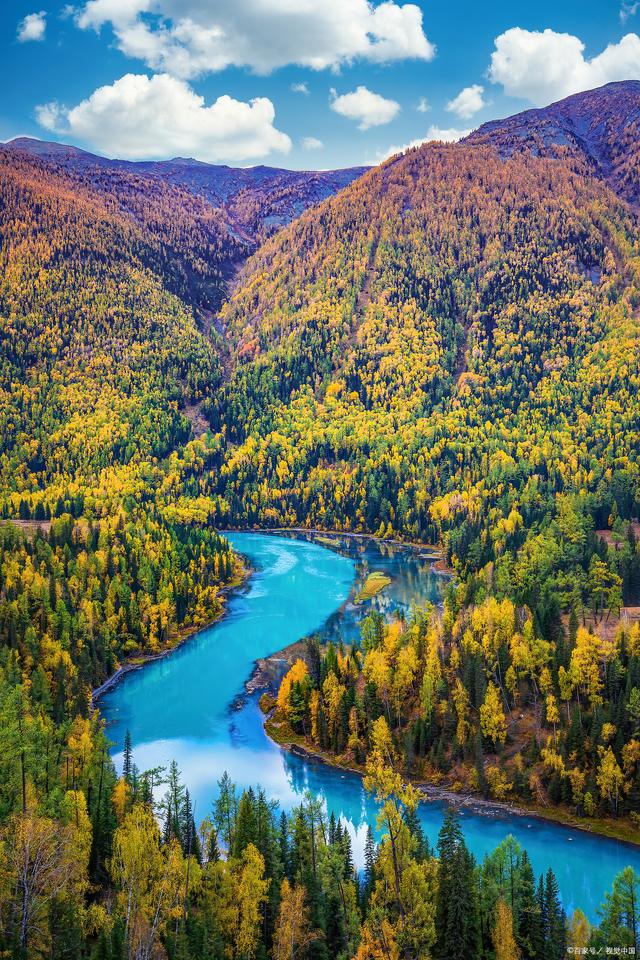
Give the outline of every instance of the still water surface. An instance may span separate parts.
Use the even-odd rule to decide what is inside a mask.
[[[297,804],[307,788],[325,800],[328,811],[344,818],[353,836],[355,862],[361,862],[367,823],[375,824],[375,803],[365,794],[359,777],[286,754],[265,736],[256,696],[242,696],[255,660],[312,633],[349,642],[358,636],[358,622],[373,606],[389,617],[397,609],[438,601],[445,581],[431,573],[429,557],[424,551],[344,538],[313,542],[311,538],[232,532],[228,536],[236,550],[246,556],[254,572],[247,584],[230,595],[225,617],[167,657],[128,675],[101,699],[114,747],[114,761],[119,765],[125,730],[130,730],[136,765],[142,770],[176,761],[195,802],[197,822],[210,812],[217,781],[226,769],[240,789],[257,783],[286,810]],[[629,864],[640,872],[640,849],[577,831],[522,817],[485,817],[465,811],[463,821],[466,841],[479,859],[510,833],[527,849],[536,874],[554,868],[567,911],[579,906],[595,921],[597,908],[616,873]],[[351,598],[370,570],[385,571],[392,579],[391,585],[369,603],[355,606]],[[428,838],[435,843],[444,812],[443,804],[432,802],[421,805],[421,819]]]

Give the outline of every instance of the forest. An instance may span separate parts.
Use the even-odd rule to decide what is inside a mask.
[[[565,917],[554,876],[535,877],[525,851],[509,839],[482,862],[474,862],[453,812],[432,849],[418,827],[414,780],[555,811],[598,827],[637,836],[640,788],[640,555],[639,401],[640,237],[637,225],[638,137],[609,132],[606,176],[579,143],[548,145],[539,130],[505,123],[466,142],[413,148],[355,179],[241,192],[224,210],[199,182],[0,149],[0,948],[6,958],[69,960],[273,958],[558,960],[568,949],[638,948],[638,877],[626,870],[616,880],[593,928],[580,910]],[[269,706],[269,733],[359,769],[380,804],[380,840],[368,839],[365,874],[356,872],[346,825],[327,819],[312,797],[288,815],[257,789],[238,795],[228,776],[199,824],[178,770],[137,770],[129,743],[119,778],[92,691],[121,668],[164,653],[224,613],[225,592],[246,573],[219,530],[230,526],[354,531],[438,547],[453,578],[441,611],[430,607],[387,622],[369,615],[358,643],[319,647],[311,637]],[[640,94],[633,86],[574,99],[579,116],[626,118],[637,113]],[[262,229],[275,210],[287,227]]]
[[[423,835],[415,813],[419,794],[389,766],[391,743],[385,719],[375,724],[365,783],[380,801],[381,842],[376,843],[369,826],[362,874],[355,870],[348,829],[323,811],[322,803],[310,794],[287,816],[256,787],[239,793],[228,773],[222,777],[209,815],[196,827],[190,798],[175,763],[167,770],[138,771],[127,743],[122,778],[116,779],[106,756],[104,741],[89,724],[76,721],[64,748],[65,764],[60,771],[52,764],[38,814],[31,803],[25,813],[11,815],[3,832],[3,883],[0,901],[0,943],[6,956],[88,957],[95,960],[156,957],[213,959],[240,958],[393,960],[420,958],[458,960],[461,954],[489,960],[561,958],[570,952],[608,947],[630,954],[638,943],[637,899],[640,881],[630,868],[620,872],[602,906],[600,923],[593,927],[579,908],[566,917],[552,870],[536,878],[525,850],[510,836],[478,864],[466,847],[458,815],[450,809],[433,850]],[[3,672],[3,693],[12,682]]]

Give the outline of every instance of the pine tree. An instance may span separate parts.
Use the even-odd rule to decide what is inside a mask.
[[[464,841],[457,812],[449,808],[440,832],[438,841],[439,863],[439,881],[436,905],[436,941],[434,953],[436,960],[457,960],[461,957],[476,957],[480,949],[477,901],[474,873],[474,861]]]
[[[180,774],[176,761],[171,761],[167,783],[167,792],[164,799],[165,813],[165,821],[163,835],[166,843],[172,836],[176,838],[184,850],[185,838],[184,808],[186,792],[180,778]]]
[[[188,856],[193,856],[200,864],[202,861],[202,853],[199,839],[195,824],[194,811],[191,802],[189,791],[186,789],[181,820],[181,833],[183,840],[183,852]]]
[[[606,895],[605,901],[600,910],[602,919],[598,933],[598,944],[603,947],[633,948],[637,956],[640,949],[640,879],[631,867],[627,867],[614,879],[612,891]]]
[[[414,854],[415,859],[419,862],[424,862],[430,855],[430,849],[428,839],[426,838],[416,808],[405,811],[405,822],[410,832],[416,843]]]
[[[550,960],[563,960],[566,956],[566,916],[560,901],[557,882],[553,871],[549,869],[546,876],[544,894],[545,909],[544,914],[544,922],[545,956]]]
[[[132,770],[132,744],[130,732],[127,728],[125,733],[123,755],[123,769],[122,773],[124,780],[129,784],[131,780]]]
[[[282,811],[280,817],[278,835],[278,844],[279,858],[282,868],[283,876],[292,881],[291,856],[289,838],[289,827],[286,813]]]
[[[251,787],[244,791],[239,801],[232,847],[232,856],[240,857],[245,848],[250,844],[257,845],[257,831],[256,800],[254,791]]]
[[[538,960],[544,947],[544,935],[542,925],[542,914],[540,900],[536,892],[535,879],[532,867],[526,851],[522,851],[519,872],[519,887],[518,908],[516,922],[516,939],[524,960]]]
[[[221,856],[218,841],[217,829],[213,828],[210,833],[207,849],[207,862],[211,863],[215,863],[219,862]]]
[[[214,820],[218,833],[218,837],[222,839],[230,851],[233,841],[234,829],[238,805],[235,783],[232,782],[226,770],[218,782],[219,794],[214,804]]]
[[[375,881],[376,844],[375,843],[372,830],[370,825],[368,825],[364,853],[364,886],[363,891],[364,897],[367,902],[371,895]]]

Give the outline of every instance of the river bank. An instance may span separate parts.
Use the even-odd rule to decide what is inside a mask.
[[[426,801],[433,800],[486,817],[513,816],[558,824],[590,834],[616,840],[636,848],[640,847],[640,831],[629,818],[614,821],[600,818],[584,819],[561,807],[551,808],[531,803],[496,801],[468,791],[462,793],[409,776],[409,781],[423,794]],[[272,742],[293,755],[312,763],[323,764],[363,778],[364,766],[345,762],[331,754],[308,746],[302,737],[297,736],[287,724],[282,726],[274,722],[275,701],[281,679],[296,659],[305,659],[305,641],[298,641],[267,657],[258,659],[246,687],[248,693],[263,693],[260,702],[264,715],[264,732]]]
[[[640,845],[640,832],[631,821],[585,820],[562,808],[541,807],[534,804],[514,803],[490,800],[471,792],[459,793],[446,787],[413,779],[413,783],[428,799],[451,805],[483,817],[496,818],[507,816],[530,818],[561,825],[590,834],[628,843],[636,848]],[[245,694],[266,693],[267,707],[273,707],[282,677],[296,659],[305,657],[306,644],[304,639],[297,639],[282,648],[255,660],[249,678],[244,681]],[[94,705],[127,675],[166,658],[215,624],[224,621],[227,607],[225,602],[217,617],[209,624],[196,630],[188,631],[169,647],[154,654],[136,657],[121,665],[116,672],[92,692],[92,698]],[[310,748],[289,729],[279,731],[268,716],[265,722],[266,734],[272,742],[293,755],[312,763],[318,763],[362,777],[364,770],[352,763],[344,764],[332,756]],[[253,571],[246,563],[240,576],[220,590],[223,599],[247,581]],[[352,534],[356,538],[373,541],[377,539],[366,535]],[[301,531],[309,535],[316,536],[313,531]],[[413,549],[421,549],[417,544],[411,544]],[[336,533],[335,536],[344,537],[348,534]],[[279,532],[294,532],[291,528]]]
[[[378,544],[387,544],[401,548],[428,551],[427,559],[432,561],[431,569],[435,573],[452,578],[456,575],[454,568],[449,565],[443,555],[441,547],[421,541],[410,541],[397,538],[380,538],[371,533],[367,533],[329,529],[298,527],[276,527],[267,529],[259,527],[250,527],[234,528],[228,527],[227,530],[235,532],[247,532],[265,534],[283,534],[287,533],[312,536],[324,546],[333,546],[329,538],[345,538],[364,541],[372,541]]]
[[[264,535],[290,533],[308,535],[326,546],[330,546],[329,537],[344,538],[390,544],[397,547],[428,551],[432,571],[442,576],[452,577],[456,574],[445,562],[438,547],[421,542],[402,541],[398,539],[376,538],[373,534],[299,527],[280,527],[267,530],[257,527],[236,528],[228,527],[219,532],[224,536],[226,532],[250,532]],[[111,690],[128,674],[167,657],[203,631],[209,629],[224,617],[226,610],[224,605],[219,614],[210,622],[196,629],[188,629],[172,644],[156,653],[136,655],[119,666],[115,672],[91,692],[92,704],[96,704],[102,696]],[[256,661],[253,672],[244,686],[248,694],[256,690],[265,689],[277,679],[278,684],[285,671],[296,658],[304,654],[304,640],[300,640],[279,651]],[[245,566],[241,575],[220,590],[220,595],[224,599],[234,590],[246,582],[253,572],[249,566]]]
[[[174,760],[182,772],[200,816],[209,811],[225,772],[233,779],[239,793],[257,785],[287,813],[295,810],[309,790],[326,803],[327,813],[341,819],[350,832],[354,858],[360,868],[363,864],[367,825],[376,830],[377,807],[373,797],[364,790],[361,777],[328,763],[320,763],[281,748],[265,732],[256,693],[238,698],[260,659],[269,660],[267,668],[277,679],[290,659],[305,652],[299,638],[317,635],[321,643],[357,642],[361,617],[369,612],[369,605],[354,605],[352,598],[369,570],[380,570],[392,577],[392,583],[369,602],[384,615],[438,601],[443,582],[430,572],[430,563],[416,551],[392,550],[373,542],[357,548],[343,540],[342,551],[325,549],[310,539],[228,532],[234,551],[247,559],[254,572],[247,584],[230,595],[224,614],[212,629],[204,630],[170,657],[133,672],[104,696],[98,707],[107,724],[115,768],[121,770],[127,733],[132,743],[136,766],[143,771],[167,766]],[[536,877],[553,866],[566,907],[580,906],[590,919],[597,918],[598,907],[617,874],[628,865],[640,873],[640,847],[625,847],[602,830],[602,836],[550,820],[497,812],[477,812],[465,795],[460,795],[466,844],[479,862],[510,834],[528,851]],[[435,846],[448,801],[434,799],[419,806],[418,817],[431,846]],[[285,730],[280,730],[279,739],[291,741]]]
[[[587,834],[615,840],[636,850],[640,848],[640,832],[629,819],[615,821],[581,818],[560,807],[548,808],[533,804],[513,803],[491,800],[472,793],[460,793],[407,776],[408,781],[423,795],[425,802],[438,801],[461,811],[467,811],[478,816],[492,818],[515,817],[564,826]],[[320,764],[350,773],[361,778],[366,774],[364,767],[351,763],[347,764],[325,752],[310,748],[300,739],[291,739],[290,730],[283,736],[279,735],[278,727],[273,723],[273,709],[270,709],[264,721],[265,732],[271,741],[287,752],[310,763]]]
[[[142,654],[129,659],[119,666],[117,670],[102,683],[91,691],[91,703],[95,706],[101,697],[116,686],[125,676],[148,665],[166,658],[193,639],[204,630],[208,630],[222,619],[226,612],[226,601],[230,593],[244,584],[251,575],[251,568],[243,565],[240,573],[228,584],[220,588],[219,595],[222,602],[221,610],[210,622],[194,629],[190,627],[179,633],[177,640],[156,653]]]

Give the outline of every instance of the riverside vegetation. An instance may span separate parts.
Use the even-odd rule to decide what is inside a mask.
[[[0,151],[0,515],[1,940],[9,957],[315,957],[553,957],[565,943],[637,947],[637,879],[625,871],[605,904],[600,928],[589,931],[579,913],[566,926],[551,876],[538,888],[522,852],[506,845],[485,865],[474,865],[450,816],[436,858],[415,828],[415,795],[400,773],[568,808],[585,817],[632,818],[637,811],[640,752],[638,477],[640,261],[638,143],[640,84],[625,82],[484,129],[460,145],[427,145],[384,163],[271,237],[246,238],[196,185],[133,169],[112,171],[14,149]],[[384,839],[370,857],[364,886],[354,876],[343,827],[324,823],[312,801],[281,825],[267,800],[254,793],[228,803],[227,823],[197,831],[175,769],[158,825],[151,788],[164,775],[127,768],[118,780],[90,691],[127,658],[159,652],[220,613],[223,588],[239,575],[239,562],[214,528],[227,524],[337,528],[440,544],[457,577],[440,619],[430,609],[387,625],[370,617],[359,648],[316,650],[310,665],[296,665],[278,699],[288,724],[327,750],[365,766],[369,786],[381,797]],[[272,197],[243,199],[258,225]]]

